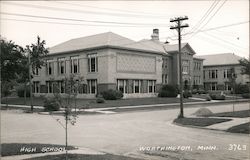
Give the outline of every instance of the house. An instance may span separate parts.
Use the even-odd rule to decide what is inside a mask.
[[[203,76],[204,82],[204,88],[209,91],[231,91],[232,85],[232,76],[234,77],[237,84],[242,83],[240,84],[245,84],[250,81],[249,80],[246,75],[242,75],[241,72],[241,65],[240,67],[239,60],[243,58],[231,53],[225,53],[221,54],[217,54],[200,56],[198,57],[204,59],[203,65],[204,67],[204,72]]]
[[[71,74],[73,74],[79,77],[83,77],[84,81],[83,87],[78,92],[78,98],[92,98],[103,91],[109,89],[119,90],[124,93],[124,98],[143,97],[152,97],[157,96],[157,92],[163,84],[178,84],[178,45],[172,45],[163,43],[159,41],[159,29],[154,29],[150,40],[134,41],[114,33],[110,32],[79,38],[73,39],[57,45],[49,49],[49,53],[45,60],[46,60],[46,66],[39,70],[33,77],[34,95],[37,96],[48,94],[48,95],[53,94],[53,84],[57,84],[62,94],[66,93],[63,79]],[[182,58],[184,79],[185,83],[192,87],[194,84],[202,86],[203,82],[202,78],[203,70],[202,59],[192,57],[196,54],[188,43],[183,43],[182,46],[183,57]]]

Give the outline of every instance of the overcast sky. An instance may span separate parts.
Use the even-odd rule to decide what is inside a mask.
[[[211,0],[209,1],[117,1],[38,1],[0,1],[1,5],[1,36],[13,41],[17,44],[24,46],[35,42],[37,34],[46,41],[46,47],[51,47],[65,41],[71,39],[110,31],[136,41],[143,39],[150,39],[153,28],[158,28],[160,32],[160,40],[164,42],[167,40],[172,44],[177,44],[177,31],[169,29],[171,25],[175,25],[169,22],[170,19],[178,16],[188,16],[189,19],[184,22],[190,25],[182,31],[184,42],[188,42],[198,55],[222,53],[234,53],[245,58],[249,56],[249,0]]]

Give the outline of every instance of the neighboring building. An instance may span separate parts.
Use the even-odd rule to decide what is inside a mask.
[[[123,92],[125,98],[134,97],[151,97],[156,96],[158,91],[162,84],[178,84],[178,45],[173,45],[165,44],[159,41],[159,29],[154,29],[151,40],[142,40],[137,42],[111,32],[104,33],[86,37],[73,39],[60,44],[49,49],[49,53],[46,59],[46,66],[44,67],[35,74],[33,80],[34,95],[36,96],[53,93],[53,84],[58,83],[62,95],[65,91],[64,83],[63,79],[71,74],[85,78],[84,79],[84,83],[79,92],[78,98],[93,98],[97,94],[108,89],[116,89]],[[186,83],[191,86],[194,84],[202,86],[203,83],[202,78],[203,70],[202,59],[192,57],[195,53],[189,44],[182,44],[183,60],[183,78]]]
[[[246,75],[241,75],[241,70],[242,66],[240,66],[239,61],[239,60],[243,58],[231,53],[226,53],[222,54],[217,54],[200,56],[198,57],[204,59],[204,64],[203,62],[204,70],[203,78],[204,80],[204,88],[209,91],[231,91],[232,85],[232,74],[236,77],[235,81],[237,84],[242,83],[240,84],[245,84],[250,81],[249,80]]]

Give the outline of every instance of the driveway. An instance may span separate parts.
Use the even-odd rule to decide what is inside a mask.
[[[162,110],[144,111],[124,113],[91,115],[79,116],[75,125],[69,127],[69,144],[73,145],[110,153],[140,157],[148,159],[180,159],[184,158],[188,160],[201,160],[199,159],[208,160],[212,159],[217,160],[244,160],[249,159],[249,135],[227,133],[219,131],[183,127],[172,124],[173,119],[178,116],[179,109],[171,109],[169,110]],[[60,119],[63,124],[63,117],[59,116],[55,116],[35,114],[23,113],[11,111],[1,111],[1,143],[40,143],[65,144],[65,131],[55,119]],[[180,146],[190,146],[192,150],[187,150],[183,151],[179,150],[174,151],[166,150],[160,152],[156,151],[154,156],[144,155],[142,150],[146,147],[152,151],[152,147],[177,147]],[[208,106],[214,112],[232,111],[232,104],[215,106]],[[249,109],[249,103],[241,103],[235,105],[235,110]],[[194,112],[199,108],[187,108],[183,110],[187,116]],[[232,151],[230,149],[231,145],[236,145],[241,148],[247,144],[247,150],[241,150],[237,149]]]

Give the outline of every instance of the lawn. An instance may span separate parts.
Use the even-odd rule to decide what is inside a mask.
[[[87,160],[140,160],[140,159],[128,157],[117,155],[108,154],[102,155],[92,155],[76,154],[69,154],[68,156],[68,160],[84,160],[82,159]],[[30,158],[25,160],[49,160],[47,159],[52,160],[61,160],[65,159],[65,154],[62,154],[58,155],[51,155],[40,157]]]
[[[244,110],[240,111],[228,112],[219,113],[215,113],[209,116],[218,117],[230,117],[241,118],[245,118],[250,117],[250,110]]]
[[[96,100],[94,99],[77,99],[76,102],[77,107],[80,108],[82,107],[95,108],[114,107],[127,106],[145,105],[158,104],[178,103],[180,102],[179,98],[166,98],[154,97],[152,98],[133,98],[129,99],[111,100],[106,100],[105,103],[96,103]],[[18,98],[13,98],[3,99],[1,102],[1,103],[6,104],[6,103],[11,104],[16,104],[25,105],[25,101],[24,98],[20,98],[16,97]],[[43,98],[34,98],[34,105],[41,106],[43,106]],[[187,102],[196,102],[200,100],[184,99],[184,103]],[[28,99],[27,97],[26,104],[27,105],[31,104],[30,103],[29,97]]]
[[[227,132],[236,133],[241,133],[250,134],[250,122],[246,123],[240,125],[234,126],[228,129]]]
[[[55,151],[63,150],[66,147],[63,145],[45,144],[33,143],[24,143],[26,144],[20,143],[4,143],[2,144],[1,145],[1,155],[4,156],[8,156],[19,155],[28,154],[41,153]],[[68,146],[68,150],[76,149],[76,148],[72,146]],[[49,149],[51,150],[48,150]]]
[[[230,121],[232,119],[226,119],[210,118],[178,118],[174,120],[174,123],[181,124],[181,125],[194,126],[204,127],[219,123]]]

